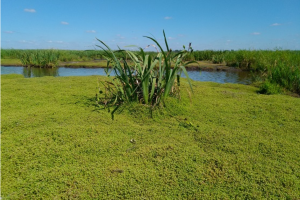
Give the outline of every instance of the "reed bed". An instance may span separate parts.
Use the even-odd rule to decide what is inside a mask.
[[[98,59],[104,59],[103,55],[105,51],[99,50],[53,50],[51,51],[55,51],[58,57],[58,60],[63,62],[78,61],[88,61]],[[1,49],[1,59],[20,59],[20,58],[23,54],[27,54],[39,52],[46,52],[51,50],[43,49],[37,49],[33,50],[23,49]]]
[[[275,62],[283,62],[287,65],[294,66],[300,66],[300,51],[282,50],[230,50],[219,51],[211,50],[204,50],[202,51],[194,51],[185,57],[185,60],[208,61],[233,67],[236,67],[248,70],[260,71],[264,70],[272,64],[275,64]],[[104,54],[106,53],[102,50],[54,50],[58,55],[58,60],[63,62],[76,61],[86,61],[98,59],[105,59]],[[20,58],[20,56],[27,52],[46,52],[50,50],[32,50],[10,49],[1,49],[1,59],[15,59]],[[153,57],[158,53],[156,52],[147,52],[147,54]],[[176,49],[169,54],[173,56],[180,51]],[[115,52],[116,56],[121,56],[121,52]],[[135,53],[141,53],[138,51],[131,51]]]
[[[281,93],[287,91],[295,93],[300,94],[300,51],[282,50],[277,50],[272,51],[270,50],[256,50],[220,51],[199,51],[193,52],[193,57],[197,60],[202,59],[206,59],[211,61],[214,63],[222,64],[227,66],[239,68],[250,71],[254,72],[255,76],[254,79],[261,81],[260,88],[260,93],[270,94]]]
[[[300,67],[298,66],[289,66],[284,63],[284,62],[280,62],[268,67],[266,71],[261,73],[260,78],[261,78],[263,82],[260,86],[260,93],[271,94],[281,93],[285,90],[295,93],[299,94],[300,96]]]
[[[300,51],[282,50],[238,50],[234,51],[234,50],[228,51],[230,50],[220,51],[207,50],[203,51],[194,51],[189,57],[194,59],[198,61],[207,60],[211,61],[214,63],[223,64],[228,66],[242,68],[242,69],[259,71],[264,70],[269,66],[277,62],[284,62],[284,64],[293,66],[300,65]]]
[[[98,59],[104,59],[103,55],[103,51],[95,50],[86,50],[82,51],[78,50],[59,50],[60,57],[60,61],[64,62],[75,61],[88,61]]]
[[[23,66],[30,67],[50,68],[55,67],[58,65],[59,53],[55,50],[27,50],[29,51],[24,51],[19,57],[21,61]]]

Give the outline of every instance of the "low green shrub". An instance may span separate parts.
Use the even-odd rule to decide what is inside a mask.
[[[275,61],[275,64],[267,67],[264,73],[258,73],[257,76],[256,80],[260,80],[259,79],[263,82],[260,86],[260,92],[266,94],[276,94],[282,92],[283,89],[294,93],[300,94],[300,67],[288,66],[286,63],[282,62],[276,63]]]
[[[266,94],[269,95],[274,94],[278,94],[282,92],[282,91],[281,87],[277,84],[276,83],[272,83],[268,80],[267,80],[261,84],[259,88],[259,91],[258,92],[262,94]]]
[[[274,66],[269,68],[268,78],[282,87],[292,92],[294,92],[300,94],[300,66],[296,67],[292,66],[289,66],[282,62]]]

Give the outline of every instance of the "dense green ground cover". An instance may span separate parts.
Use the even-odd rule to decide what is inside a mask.
[[[187,81],[183,79],[181,101],[171,98],[167,98],[167,107],[154,111],[152,120],[146,107],[132,103],[112,120],[108,112],[95,107],[97,76],[81,77],[47,77],[26,79],[19,75],[2,75],[1,86],[2,109],[1,142],[2,199],[141,199],[300,199],[300,134],[300,99],[282,95],[261,95],[256,93],[257,88],[236,84],[222,84],[207,82],[192,82],[194,93],[190,100]],[[130,143],[131,138],[136,143]]]

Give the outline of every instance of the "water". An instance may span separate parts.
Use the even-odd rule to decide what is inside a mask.
[[[44,68],[29,68],[17,66],[1,66],[1,74],[21,74],[25,76],[23,77],[29,78],[33,77],[52,76],[79,76],[100,75],[106,75],[103,68],[68,68],[62,67],[50,69]],[[195,71],[188,71],[189,77],[194,80],[199,81],[209,81],[221,83],[230,83],[251,84],[251,76],[249,72],[239,71],[240,72],[224,71],[201,71],[203,72]],[[183,73],[183,77],[185,77]]]

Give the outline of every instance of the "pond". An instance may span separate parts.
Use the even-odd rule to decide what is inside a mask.
[[[42,68],[29,68],[18,66],[1,66],[1,74],[21,74],[25,76],[23,77],[29,78],[33,77],[52,76],[79,76],[100,75],[106,75],[103,68],[70,68],[60,67],[52,69]],[[230,83],[251,84],[251,75],[249,72],[241,71],[188,71],[189,77],[194,80],[199,81],[208,81],[222,83]],[[183,77],[185,77],[184,75],[183,73]]]

